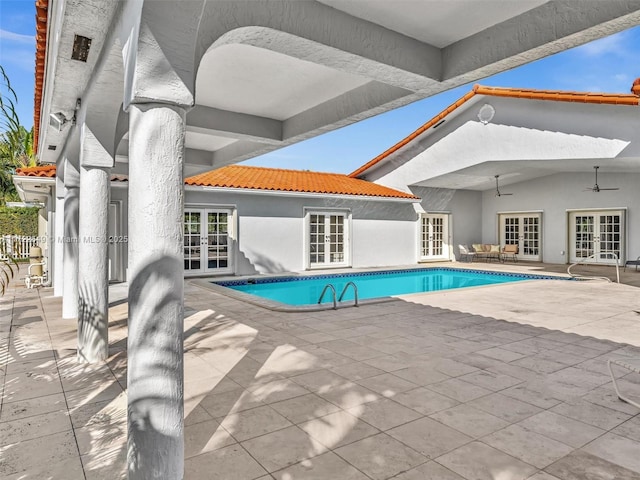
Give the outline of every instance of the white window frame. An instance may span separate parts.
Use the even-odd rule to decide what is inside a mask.
[[[450,261],[452,256],[451,227],[452,221],[450,212],[421,212],[418,217],[418,251],[417,253],[419,262]],[[423,228],[423,220],[427,217],[439,217],[443,218],[443,251],[442,255],[437,255],[427,256],[423,255],[424,250],[422,230]]]
[[[310,207],[304,207],[304,235],[303,240],[304,246],[303,250],[304,258],[303,264],[307,270],[317,270],[339,268],[347,268],[351,267],[352,251],[352,214],[350,209],[338,209]],[[310,215],[343,215],[345,219],[344,226],[344,261],[339,263],[311,264],[310,257]]]
[[[620,214],[621,219],[620,246],[620,257],[618,261],[620,265],[624,265],[627,256],[626,251],[628,247],[627,207],[605,207],[603,208],[591,208],[567,209],[567,240],[568,244],[567,253],[567,257],[570,263],[580,262],[609,265],[615,265],[615,259],[612,257],[596,257],[592,259],[586,259],[575,257],[575,215],[592,215],[595,217],[602,214]],[[594,238],[596,233],[595,229],[597,223],[594,218]]]
[[[237,228],[237,209],[235,205],[218,205],[196,204],[186,204],[184,208],[184,212],[193,211],[199,211],[201,215],[201,236],[206,231],[207,223],[208,213],[215,212],[227,213],[228,217],[227,233],[228,241],[228,265],[226,268],[214,269],[207,268],[207,245],[201,245],[201,268],[197,270],[183,270],[186,277],[194,276],[225,275],[235,274],[236,265],[236,252],[237,240],[236,236]]]
[[[520,218],[529,217],[538,217],[538,255],[533,258],[533,256],[524,255],[523,249],[521,244],[525,239],[520,239],[518,246],[519,248],[517,256],[518,260],[526,261],[539,262],[543,262],[544,240],[544,211],[540,210],[528,210],[524,211],[507,211],[497,212],[497,217],[498,233],[497,237],[502,248],[505,244],[504,219],[506,217],[516,217]],[[522,234],[523,225],[520,225],[520,234]]]

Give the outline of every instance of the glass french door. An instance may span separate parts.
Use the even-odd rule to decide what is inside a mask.
[[[232,273],[232,262],[230,244],[230,233],[231,211],[224,209],[192,209],[186,208],[184,214],[184,265],[185,273]]]
[[[589,212],[570,212],[571,244],[571,262],[583,261],[593,263],[614,264],[616,256],[623,262],[624,244],[624,211],[613,211]]]
[[[518,252],[517,256],[519,260],[530,261],[542,261],[541,252],[542,242],[541,231],[541,213],[519,213],[517,214],[500,214],[500,242],[502,246],[507,245],[518,245]]]
[[[448,215],[444,214],[423,214],[421,217],[420,234],[420,255],[422,260],[449,259],[450,255],[449,249],[448,228]]]
[[[310,212],[308,215],[308,248],[309,256],[308,261],[311,268],[321,267],[348,266],[348,239],[347,216],[345,213],[336,213]]]

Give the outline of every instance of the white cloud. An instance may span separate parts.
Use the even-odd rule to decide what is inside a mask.
[[[591,57],[596,56],[601,56],[609,54],[624,55],[633,47],[633,44],[629,42],[629,31],[624,31],[619,33],[596,40],[576,48],[575,51]]]
[[[20,43],[25,44],[35,44],[35,36],[31,35],[22,34],[11,32],[0,28],[0,40],[4,41]]]

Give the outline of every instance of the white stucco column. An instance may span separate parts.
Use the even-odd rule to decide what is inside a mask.
[[[53,247],[53,271],[52,282],[54,290],[54,297],[60,297],[63,293],[63,283],[64,279],[63,274],[64,242],[64,187],[63,182],[56,181],[56,188],[55,209],[54,226],[54,232],[51,240]]]
[[[110,195],[109,169],[87,166],[83,160],[80,170],[81,181],[79,227],[79,263],[81,267],[78,273],[78,360],[91,363],[102,361],[108,357],[108,210]]]
[[[148,480],[160,478],[167,480],[182,480],[184,467],[183,360],[183,196],[184,192],[183,169],[185,125],[185,109],[164,104],[134,104],[129,107],[130,120],[129,141],[129,269],[128,397],[128,480]]]
[[[78,170],[68,158],[65,162],[65,168],[64,183],[65,187],[64,200],[64,233],[62,241],[63,245],[63,300],[62,317],[65,319],[77,318],[78,308],[78,233],[79,211],[79,190],[80,190]]]

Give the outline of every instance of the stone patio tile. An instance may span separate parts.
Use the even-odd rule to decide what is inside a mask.
[[[212,417],[217,418],[265,405],[257,397],[247,390],[232,390],[223,393],[206,395],[202,399],[200,404]]]
[[[624,468],[616,464],[594,455],[592,455],[582,450],[575,450],[575,451],[559,460],[546,468],[547,472],[562,480],[583,480],[587,479],[620,480],[638,480],[638,473]]]
[[[47,371],[51,369],[55,370],[56,366],[55,359],[49,355],[44,358],[36,359],[29,357],[29,359],[22,359],[18,358],[13,362],[10,358],[6,365],[5,371],[7,374],[11,374],[32,371]]]
[[[331,387],[343,385],[350,383],[348,380],[333,372],[325,369],[290,377],[291,380],[312,392],[324,391]]]
[[[566,364],[550,360],[539,355],[533,355],[513,361],[513,365],[524,367],[538,373],[544,373],[548,374],[568,367]]]
[[[386,372],[393,372],[397,370],[406,369],[408,366],[406,359],[396,355],[388,355],[384,356],[378,357],[363,361],[364,363],[372,366]]]
[[[392,372],[396,376],[412,382],[416,386],[423,386],[449,379],[449,376],[434,369],[422,367],[412,367]]]
[[[612,409],[627,414],[634,415],[638,413],[638,409],[634,406],[620,400],[617,396],[612,386],[604,386],[593,390],[582,396],[582,399],[592,403]]]
[[[340,479],[341,480],[368,480],[368,477],[354,467],[332,452],[328,452],[311,459],[303,461],[295,465],[273,473],[273,477],[278,480],[292,480],[296,479],[315,480]]]
[[[493,391],[498,391],[522,383],[523,380],[508,375],[496,373],[484,370],[480,370],[457,378],[459,379]]]
[[[4,402],[0,411],[0,422],[12,420],[53,412],[60,410],[66,410],[66,402],[63,393],[58,393],[14,402]]]
[[[612,432],[618,435],[623,436],[635,441],[640,442],[640,415],[637,415],[624,423],[613,429]]]
[[[239,442],[285,428],[292,425],[286,418],[270,407],[265,405],[252,409],[228,415],[220,421],[221,426],[226,430]]]
[[[0,446],[19,442],[71,430],[72,426],[66,411],[57,411],[4,422],[0,423]]]
[[[594,426],[608,431],[632,417],[627,414],[608,408],[594,404],[582,399],[573,399],[555,406],[550,411]],[[640,421],[637,426],[640,428]]]
[[[314,418],[321,417],[340,410],[339,407],[325,400],[314,394],[308,394],[287,400],[270,404],[271,407],[286,418],[292,423],[296,424],[310,420]]]
[[[412,469],[397,476],[393,477],[393,480],[465,480],[460,476],[436,462],[430,461]]]
[[[355,382],[385,397],[393,397],[399,393],[416,388],[418,385],[390,373],[385,373],[380,375],[360,380]]]
[[[41,372],[24,372],[5,375],[4,390],[3,397],[5,402],[13,402],[41,397],[63,392],[62,387],[56,369],[48,369]]]
[[[337,454],[374,480],[384,480],[426,462],[426,458],[415,451],[385,434],[382,433],[334,450]]]
[[[347,409],[359,405],[377,400],[381,396],[372,391],[354,383],[348,382],[343,384],[318,391],[317,394],[324,399],[344,409]]]
[[[580,448],[587,443],[605,433],[605,431],[601,429],[550,411],[543,411],[520,422],[519,425],[527,429],[538,433],[576,448]]]
[[[236,443],[233,437],[215,420],[210,420],[191,425],[185,427],[184,440],[185,438],[185,458],[189,458],[207,452],[216,450],[227,446]]]
[[[541,471],[526,479],[529,480],[561,480],[559,478],[549,474],[542,471]]]
[[[329,341],[338,339],[333,335],[327,333],[314,331],[313,333],[308,333],[300,335],[296,335],[300,338],[310,343],[315,344]]]
[[[189,458],[185,460],[185,479],[194,478],[206,478],[210,480],[251,480],[255,479],[266,472],[264,468],[243,448],[240,445],[236,444]]]
[[[475,352],[477,354],[483,355],[491,358],[505,362],[510,362],[526,357],[526,355],[514,352],[498,347],[482,350]]]
[[[439,383],[428,385],[426,388],[450,397],[460,402],[467,402],[486,395],[493,393],[492,391],[484,388],[464,381],[457,378],[453,378]]]
[[[496,432],[482,439],[483,442],[525,462],[540,468],[545,468],[545,467],[573,451],[572,447],[527,429],[518,424],[515,424]]]
[[[374,435],[379,433],[379,430],[362,421],[345,411],[342,410],[301,424],[298,426],[308,433],[316,450],[331,449],[346,445]]]
[[[640,442],[621,436],[612,433],[608,433],[586,445],[583,449],[586,452],[599,457],[633,471],[640,477]]]
[[[86,404],[113,400],[119,396],[125,393],[118,382],[110,384],[102,385],[98,387],[92,387],[75,390],[69,392],[65,392],[67,403],[71,410]]]
[[[430,415],[431,418],[457,430],[473,438],[479,438],[500,429],[507,427],[510,423],[504,420],[478,409],[474,408],[466,403],[453,408]]]
[[[519,480],[525,480],[538,470],[534,467],[491,447],[479,442],[472,442],[438,458],[437,462],[469,480],[494,480],[498,479]]]
[[[357,361],[362,361],[377,357],[384,356],[385,353],[373,348],[357,344],[348,340],[340,339],[321,343],[318,345],[328,349]]]
[[[214,419],[203,407],[198,404],[193,405],[189,405],[189,401],[185,401],[184,411],[185,419],[184,417],[185,426],[195,425],[195,424],[207,421]]]
[[[429,418],[422,418],[395,428],[388,431],[387,433],[397,440],[409,446],[428,458],[433,459],[466,443],[470,442],[473,439],[456,430]]]
[[[69,480],[85,480],[85,476],[80,458],[76,456],[58,462],[34,465],[34,464],[29,465],[27,469],[18,473],[11,474],[7,476],[2,476],[3,480]]]
[[[0,447],[0,458],[3,460],[0,463],[0,478],[4,478],[8,475],[24,471],[34,466],[41,465],[53,465],[71,458],[78,456],[78,451],[75,438],[71,430],[40,437],[34,439],[6,445]]]
[[[257,386],[248,388],[257,399],[267,404],[285,400],[310,393],[308,390],[289,379],[284,379],[280,380],[276,380]]]
[[[385,399],[379,400],[348,409],[347,412],[358,418],[383,431],[409,422],[420,418],[422,415],[391,400]]]
[[[424,415],[428,415],[458,405],[458,401],[451,398],[432,391],[424,387],[420,387],[410,391],[404,392],[395,396],[393,400]]]
[[[318,455],[325,452],[325,448],[317,449],[317,444],[313,444],[307,433],[296,426],[293,426],[245,441],[241,444],[268,472],[272,472],[300,462]]]
[[[504,420],[510,423],[514,423],[536,414],[542,410],[540,408],[528,403],[507,396],[500,393],[496,393],[473,400],[467,404],[491,414]]]
[[[562,402],[562,400],[555,398],[549,390],[539,383],[533,382],[527,382],[501,391],[500,393],[507,396],[530,404],[543,409],[548,409]]]
[[[379,375],[384,373],[384,371],[369,365],[362,362],[349,363],[351,364],[342,365],[329,369],[339,375],[351,381],[354,381]]]

